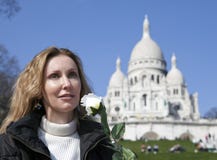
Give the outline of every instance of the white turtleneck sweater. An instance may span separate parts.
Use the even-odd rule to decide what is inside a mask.
[[[52,160],[80,160],[80,139],[76,129],[76,122],[74,119],[72,122],[65,124],[59,124],[53,123],[49,121],[43,115],[40,126],[38,130],[38,135],[39,137],[44,143],[48,148],[50,152]]]

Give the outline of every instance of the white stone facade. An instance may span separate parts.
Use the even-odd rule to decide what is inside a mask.
[[[107,90],[107,94],[104,98],[104,102],[107,108],[109,119],[111,125],[123,121],[126,123],[126,132],[124,138],[134,140],[142,138],[149,133],[155,135],[155,139],[165,138],[170,139],[178,138],[184,134],[188,134],[192,136],[192,139],[202,138],[211,131],[216,134],[215,130],[217,129],[216,122],[210,122],[200,119],[200,116],[198,102],[198,93],[189,94],[184,78],[181,72],[177,67],[175,54],[172,55],[171,60],[171,68],[168,72],[166,69],[166,62],[159,46],[150,36],[150,28],[148,19],[146,15],[143,25],[143,34],[141,39],[135,46],[132,51],[128,65],[128,71],[126,76],[121,70],[121,61],[118,57],[116,64],[116,70],[111,77]]]

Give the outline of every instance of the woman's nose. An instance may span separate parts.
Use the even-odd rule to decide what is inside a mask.
[[[71,87],[71,83],[69,78],[67,77],[63,77],[62,82],[62,84],[63,88],[67,88]]]

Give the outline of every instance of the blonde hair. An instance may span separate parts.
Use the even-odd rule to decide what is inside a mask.
[[[51,59],[51,58],[62,54],[68,56],[73,59],[77,66],[81,82],[81,90],[80,97],[82,97],[86,94],[91,92],[90,86],[88,84],[85,76],[80,58],[68,49],[54,47],[50,47],[42,51],[33,58],[33,59],[25,68],[20,74],[14,86],[13,91],[13,92],[10,103],[10,107],[9,112],[7,116],[4,120],[0,129],[0,133],[4,133],[6,130],[6,128],[11,122],[16,121],[24,116],[33,110],[36,105],[40,102],[42,98],[43,82],[43,77],[44,69],[49,59]],[[85,112],[82,107],[78,106],[80,108],[78,108],[80,116],[84,116]]]

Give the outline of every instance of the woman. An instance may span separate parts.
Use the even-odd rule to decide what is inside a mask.
[[[94,160],[112,159],[113,150],[109,149],[110,143],[108,137],[106,137],[100,124],[85,118],[85,111],[79,104],[82,96],[92,91],[91,90],[86,80],[79,57],[67,49],[60,49],[55,47],[51,47],[44,50],[34,57],[17,79],[11,100],[10,108],[9,112],[2,125],[0,131],[2,133],[0,137],[0,159],[11,160],[24,160],[44,159],[61,160],[77,160],[81,159]]]

